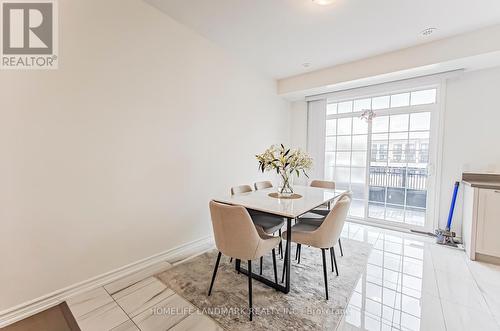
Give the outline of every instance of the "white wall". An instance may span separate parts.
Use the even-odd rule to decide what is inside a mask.
[[[445,228],[449,210],[454,181],[461,179],[462,171],[486,171],[500,173],[500,150],[498,146],[500,139],[500,111],[498,107],[500,79],[500,67],[490,69],[470,72],[456,78],[448,80],[446,95],[446,108],[444,122],[444,130],[443,151],[440,206],[440,225]],[[462,194],[460,194],[455,210],[454,223],[453,229],[461,234],[462,202]],[[458,192],[462,193],[463,188]]]
[[[440,188],[440,195],[437,199],[439,210],[439,223],[441,227],[445,227],[449,210],[454,182],[461,179],[462,171],[488,171],[500,173],[500,152],[497,145],[500,140],[500,112],[497,105],[499,97],[498,88],[500,84],[500,67],[490,69],[468,72],[447,81],[446,96],[444,119],[442,169]],[[298,133],[294,137],[306,137],[307,131],[307,116],[299,113],[306,113],[307,107],[298,101],[292,103],[291,127]],[[462,206],[460,194],[455,210],[453,229],[459,236],[461,233]],[[293,144],[299,146],[305,145],[306,139],[302,141],[292,140]]]
[[[0,232],[1,271],[0,276],[0,311],[176,246],[211,234],[208,201],[216,192],[226,192],[231,185],[251,182],[259,177],[255,155],[271,144],[289,141],[289,124],[288,103],[276,96],[276,82],[259,76],[226,55],[221,49],[139,0],[60,0],[60,69],[55,71],[0,71]]]

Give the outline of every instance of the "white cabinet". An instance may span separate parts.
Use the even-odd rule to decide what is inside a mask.
[[[477,218],[476,241],[476,252],[487,255],[500,257],[500,190],[485,189],[479,188],[478,191],[478,204],[477,208],[478,212]]]
[[[462,236],[463,242],[466,252],[470,259],[475,260],[476,230],[477,213],[477,209],[478,189],[472,188],[470,184],[464,183],[463,207]]]
[[[464,244],[467,254],[472,260],[481,259],[489,262],[500,263],[500,190],[496,189],[482,188],[474,187],[467,183],[464,183],[464,194],[462,231]]]

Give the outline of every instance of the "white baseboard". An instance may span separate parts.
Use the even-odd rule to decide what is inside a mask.
[[[182,260],[201,253],[214,247],[213,237],[209,236],[176,247],[160,253],[132,263],[111,271],[92,278],[55,291],[35,299],[7,309],[0,312],[0,329],[11,324],[59,304],[71,297],[104,285],[123,277],[162,262],[168,262],[173,264]]]

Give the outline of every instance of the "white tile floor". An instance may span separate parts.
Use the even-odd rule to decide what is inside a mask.
[[[365,273],[361,276],[347,308],[342,322],[339,326],[338,331],[351,330],[462,330],[473,331],[500,330],[500,267],[484,263],[471,261],[467,259],[463,251],[434,244],[433,239],[419,236],[351,223],[346,223],[343,233],[343,237],[370,243],[374,245]]]
[[[69,299],[67,303],[82,331],[122,331],[193,330],[222,330],[211,318],[200,313],[195,307],[168,288],[152,275],[159,273],[171,267],[169,263],[163,262],[154,266],[120,279],[111,283]]]
[[[437,245],[430,238],[351,223],[346,223],[341,237],[370,243],[374,245],[365,271],[359,279],[338,331],[353,330],[457,330],[478,331],[500,330],[500,266],[470,261],[462,251]],[[202,314],[193,306],[152,276],[170,267],[167,262],[154,266],[68,300],[68,304],[83,331],[100,330],[126,331],[187,330],[222,330],[212,319]]]

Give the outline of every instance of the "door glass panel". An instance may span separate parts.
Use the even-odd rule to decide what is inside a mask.
[[[332,137],[326,137],[325,149],[326,151],[327,152],[336,150],[336,137],[334,136]]]
[[[329,181],[333,181],[335,179],[334,176],[334,171],[335,167],[333,166],[326,165],[325,168],[325,179]]]
[[[350,151],[351,149],[351,136],[338,136],[337,139],[337,150],[342,151]]]
[[[430,126],[431,114],[430,112],[426,112],[422,113],[414,113],[410,115],[410,131],[430,130]]]
[[[353,120],[353,134],[367,134],[368,132],[368,124],[365,119],[356,118],[354,119]]]
[[[336,153],[334,152],[326,152],[325,155],[325,166],[327,167],[331,167],[335,166],[335,159]]]
[[[350,175],[350,168],[348,167],[341,167],[337,166],[335,170],[335,175],[336,187],[338,187],[341,189],[349,189]]]
[[[390,132],[395,132],[408,131],[408,125],[409,115],[407,114],[403,114],[401,115],[394,115],[390,116]]]
[[[353,217],[387,221],[414,227],[421,227],[425,225],[427,209],[427,198],[429,150],[432,111],[422,111],[422,107],[416,107],[413,111],[411,106],[436,103],[437,89],[428,89],[370,98],[339,102],[333,102],[327,105],[327,114],[334,118],[327,120],[327,135],[325,143],[325,178],[336,181],[337,188],[352,191],[353,199],[349,215]],[[359,118],[359,112],[367,109],[377,110],[374,118],[370,121]],[[393,111],[397,107],[407,107]]]
[[[335,119],[331,120],[327,120],[326,123],[326,134],[327,136],[336,135],[336,130],[337,120]]]
[[[351,181],[353,184],[355,183],[364,185],[366,177],[366,168],[362,167],[364,168],[352,168],[351,175]],[[363,188],[358,190],[359,192],[363,192],[364,190],[364,186]]]
[[[349,135],[351,134],[352,124],[352,118],[340,118],[342,119],[338,119],[338,129],[337,134],[342,135]]]
[[[388,132],[384,133],[380,130],[374,131],[372,126],[369,178],[368,217],[415,226],[424,226],[425,222],[427,191],[427,169],[430,129],[431,112],[400,114],[390,116]]]
[[[373,133],[377,133],[388,132],[389,124],[389,116],[377,116],[373,119],[372,124],[372,131]]]
[[[357,151],[353,151],[352,154],[352,160],[351,165],[354,166],[360,167],[361,166],[366,166],[366,151],[359,152]]]
[[[352,150],[354,151],[359,150],[366,151],[367,149],[367,135],[357,135],[352,137]]]
[[[365,207],[364,205],[364,201],[360,199],[353,199],[351,203],[351,205],[349,213],[350,216],[358,218],[364,218],[365,210],[364,212]]]
[[[337,154],[336,165],[339,166],[350,166],[350,160],[351,152],[338,152]]]

